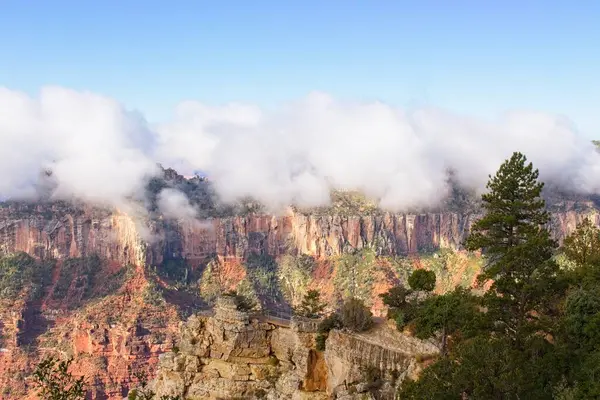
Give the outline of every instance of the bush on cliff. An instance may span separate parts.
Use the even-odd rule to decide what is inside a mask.
[[[360,299],[351,298],[346,301],[338,312],[331,314],[322,321],[318,327],[318,334],[316,338],[316,349],[320,351],[325,351],[325,343],[331,330],[344,328],[354,332],[362,332],[367,330],[373,326],[373,320],[371,312]]]
[[[326,341],[328,337],[328,334],[324,334],[320,333],[315,337],[316,349],[319,351],[325,351],[326,347]]]
[[[387,317],[396,321],[399,330],[401,330],[410,318],[412,307],[407,298],[411,291],[400,285],[395,287],[390,288],[386,293],[380,294],[380,296],[384,305],[388,306]]]
[[[257,303],[252,299],[242,294],[236,292],[232,290],[225,293],[222,295],[233,297],[235,304],[237,311],[247,312],[256,309]]]
[[[344,304],[340,312],[341,321],[344,328],[356,332],[360,332],[365,331],[372,327],[373,323],[372,314],[369,308],[367,308],[361,300],[354,298],[349,298]]]
[[[338,313],[333,313],[328,316],[319,324],[318,329],[318,334],[316,338],[316,346],[317,350],[321,351],[325,351],[325,343],[328,337],[329,333],[332,329],[339,329],[343,327],[341,319]]]
[[[256,308],[256,302],[245,296],[241,295],[237,295],[235,296],[236,306],[239,311],[243,311],[245,312],[253,310]]]

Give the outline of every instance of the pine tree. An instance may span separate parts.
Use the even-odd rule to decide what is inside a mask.
[[[465,245],[468,250],[482,250],[487,261],[480,279],[493,281],[490,291],[486,295],[486,306],[490,309],[488,313],[502,329],[514,337],[526,336],[541,329],[547,329],[544,316],[552,311],[560,294],[560,282],[557,278],[558,266],[552,259],[556,243],[551,239],[545,225],[550,219],[541,195],[544,184],[538,181],[539,174],[521,153],[515,152],[510,159],[503,163],[494,177],[490,177],[487,187],[490,191],[482,196],[483,206],[486,212],[485,216],[474,224]]]
[[[317,318],[321,317],[326,306],[320,299],[320,292],[317,290],[309,290],[304,297],[301,304],[296,311],[298,315],[308,318]]]
[[[467,249],[474,250],[482,249],[490,260],[485,274],[487,278],[492,279],[505,272],[498,262],[500,258],[505,257],[513,248],[528,242],[534,236],[548,232],[540,228],[549,221],[549,213],[544,210],[545,203],[541,196],[544,184],[537,181],[539,174],[538,169],[534,170],[531,163],[526,164],[526,158],[523,154],[515,152],[510,159],[502,164],[494,177],[490,176],[487,186],[489,192],[482,195],[483,207],[486,213],[484,217],[475,223],[466,242]],[[555,245],[548,242],[551,249]]]

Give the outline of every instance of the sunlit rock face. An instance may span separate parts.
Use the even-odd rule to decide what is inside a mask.
[[[151,386],[160,395],[180,396],[192,399],[247,398],[286,399],[324,399],[331,398],[360,399],[369,388],[369,371],[377,371],[388,383],[378,393],[381,399],[393,399],[395,389],[406,376],[414,376],[421,367],[419,359],[424,355],[435,355],[438,350],[431,344],[406,336],[384,323],[377,324],[372,330],[359,334],[337,331],[330,332],[325,353],[315,349],[316,326],[313,321],[293,320],[288,324],[273,324],[263,315],[250,315],[236,311],[230,299],[220,299],[216,304],[214,317],[193,317],[181,326],[178,351],[161,355],[156,377]]]
[[[306,284],[321,291],[328,304],[335,304],[338,295],[336,279],[344,278],[335,265],[336,257],[368,247],[379,256],[407,256],[417,268],[427,254],[443,249],[459,250],[478,214],[471,212],[445,212],[414,214],[396,213],[349,214],[289,212],[284,215],[251,214],[179,221],[166,219],[156,214],[143,214],[64,203],[11,203],[0,206],[0,253],[7,254],[25,252],[40,260],[56,260],[49,282],[38,300],[27,299],[26,290],[0,303],[0,388],[10,388],[11,395],[3,394],[1,398],[14,399],[26,398],[31,389],[19,371],[29,371],[45,352],[74,355],[77,370],[95,378],[94,398],[121,399],[136,381],[132,371],[145,367],[153,378],[161,354],[167,353],[178,340],[178,324],[185,319],[175,308],[195,309],[184,292],[174,290],[167,306],[148,305],[146,289],[155,279],[147,271],[160,271],[167,259],[184,259],[191,269],[203,270],[207,259],[215,257],[223,263],[229,288],[233,288],[248,274],[243,260],[250,254],[267,254],[278,260],[286,254],[315,256],[316,267]],[[297,328],[283,329],[267,323],[240,320],[236,313],[224,306],[222,315],[206,323],[196,345],[183,339],[178,345],[186,357],[182,360],[173,355],[172,366],[163,368],[165,393],[185,388],[199,398],[243,392],[300,398],[338,394],[341,399],[352,391],[365,389],[360,377],[364,369],[377,364],[389,375],[388,363],[405,375],[415,374],[420,366],[405,351],[391,350],[379,343],[382,350],[372,350],[373,340],[360,339],[340,333],[330,335],[333,345],[324,353],[315,351],[313,334]],[[600,222],[595,206],[565,201],[551,207],[551,221],[548,226],[554,238],[561,242],[583,218],[590,217],[597,226]],[[378,271],[367,271],[373,280],[366,297],[376,317],[386,315],[378,295],[400,281],[400,275],[380,259]],[[57,283],[66,262],[95,255],[104,260],[97,279],[89,289],[90,303],[80,301],[90,276],[83,270],[74,269],[67,274],[68,284],[60,291]],[[471,285],[475,272],[461,254],[453,265],[448,266],[437,290],[442,291],[459,284]],[[134,273],[123,273],[123,284],[106,294],[107,277],[129,266]],[[359,351],[363,360],[372,360],[360,370],[350,366],[359,363],[351,356]],[[271,356],[277,358],[277,369],[270,365]],[[270,375],[274,370],[281,374],[276,379]],[[103,292],[105,297],[94,297],[96,292]],[[189,374],[180,375],[179,367]]]
[[[365,216],[313,215],[294,213],[283,216],[253,215],[209,219],[202,221],[173,221],[153,220],[120,212],[91,208],[79,208],[62,204],[48,205],[15,204],[0,209],[0,248],[5,254],[23,251],[40,258],[54,258],[61,259],[95,254],[118,263],[138,265],[149,264],[159,265],[165,257],[183,257],[195,266],[210,256],[216,255],[226,258],[242,258],[251,251],[264,252],[275,257],[290,252],[323,257],[335,256],[350,250],[372,247],[381,255],[403,255],[434,251],[441,248],[460,248],[478,214],[452,213],[398,214],[387,213]],[[596,208],[578,210],[566,204],[562,210],[553,212],[549,228],[553,236],[560,242],[575,229],[577,223],[589,215],[596,224],[600,223]]]

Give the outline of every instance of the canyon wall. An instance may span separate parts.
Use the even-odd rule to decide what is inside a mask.
[[[459,249],[477,215],[452,213],[404,214],[386,214],[366,216],[316,215],[294,214],[282,216],[254,215],[197,221],[184,221],[142,220],[123,213],[103,211],[95,209],[78,209],[55,206],[32,206],[25,210],[17,207],[0,208],[0,250],[5,253],[23,251],[41,258],[50,257],[60,259],[96,254],[115,262],[138,265],[158,265],[166,258],[176,257],[184,258],[194,266],[215,254],[224,258],[242,258],[250,251],[260,251],[276,257],[288,252],[324,257],[336,255],[370,245],[383,255],[403,255],[434,251],[440,248]],[[584,210],[566,209],[553,213],[549,227],[554,237],[560,242],[575,229],[577,223],[589,215],[598,226],[600,220],[595,209]]]
[[[182,306],[192,310],[197,306],[189,292],[171,287],[152,271],[171,259],[185,259],[190,267],[200,266],[213,256],[236,263],[253,251],[277,257],[288,253],[313,255],[319,260],[310,278],[302,284],[293,283],[291,289],[318,288],[329,304],[335,304],[341,287],[350,287],[344,274],[353,275],[347,270],[337,268],[329,257],[366,247],[374,248],[381,255],[422,255],[413,259],[425,260],[427,253],[444,248],[459,249],[477,215],[446,212],[414,215],[388,213],[364,216],[326,215],[291,213],[281,216],[253,215],[196,221],[167,221],[159,217],[139,218],[121,212],[61,204],[11,204],[0,207],[0,253],[26,252],[41,260],[59,260],[51,268],[51,280],[43,284],[41,297],[34,299],[27,294],[27,286],[17,295],[4,297],[0,303],[0,399],[21,399],[30,394],[30,384],[25,378],[43,355],[48,353],[75,357],[75,370],[92,378],[93,399],[120,399],[136,382],[133,372],[144,368],[153,378],[159,356],[173,347]],[[180,374],[180,368],[207,381],[184,381],[186,389],[203,396],[226,394],[230,381],[243,393],[253,392],[292,395],[298,387],[309,397],[319,398],[320,394],[337,392],[342,399],[349,391],[364,391],[364,370],[375,366],[388,375],[397,370],[406,375],[418,370],[413,357],[407,357],[397,348],[406,348],[407,342],[385,347],[392,339],[370,334],[370,338],[335,333],[327,340],[333,343],[325,353],[314,352],[311,335],[275,327],[267,322],[241,326],[221,322],[220,328],[215,320],[209,324],[214,336],[237,337],[241,342],[223,344],[223,349],[251,340],[267,354],[246,362],[244,367],[231,366],[232,355],[198,354],[199,360],[181,360],[171,352],[161,365],[165,385],[169,385],[167,377]],[[382,259],[376,261],[358,276],[363,297],[370,298],[376,316],[384,311],[378,295],[401,281],[399,270]],[[591,216],[596,226],[600,222],[596,209],[565,206],[553,212],[549,228],[556,239],[561,242],[585,216]],[[440,283],[452,288],[473,275],[477,267],[458,254],[439,275]],[[107,263],[100,265],[93,283],[85,263],[75,266],[68,264],[74,259],[98,254]],[[236,287],[249,271],[239,265],[231,284]],[[282,367],[273,369],[267,362],[272,355]],[[430,261],[436,263],[442,258],[434,254]],[[274,371],[282,373],[276,379],[269,374]],[[107,291],[110,282],[121,282]]]
[[[39,258],[48,258],[63,259],[97,254],[103,258],[123,264],[142,265],[145,259],[145,246],[141,236],[143,225],[125,214],[93,208],[77,208],[61,204],[49,205],[16,204],[0,208],[0,248],[3,253],[25,252]]]

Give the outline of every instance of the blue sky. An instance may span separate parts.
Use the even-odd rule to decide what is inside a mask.
[[[33,93],[42,85],[53,84],[104,93],[144,112],[152,122],[167,118],[174,105],[182,100],[195,99],[213,104],[242,100],[269,107],[319,89],[340,98],[383,101],[402,106],[423,104],[441,106],[458,112],[489,117],[517,107],[562,113],[572,118],[587,137],[600,137],[600,1],[474,1],[454,0],[388,1],[314,0],[294,1],[198,1],[105,0],[99,1],[33,0],[0,0],[0,85]]]

